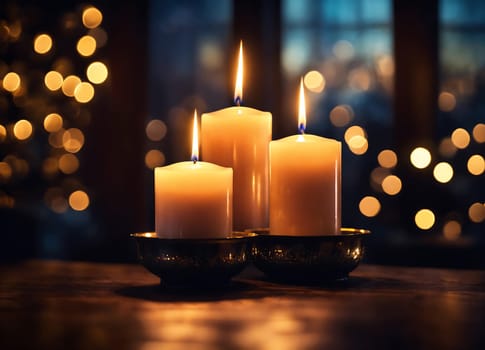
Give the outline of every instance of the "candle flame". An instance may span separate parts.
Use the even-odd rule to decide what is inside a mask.
[[[298,128],[301,134],[303,134],[305,130],[306,126],[306,112],[305,99],[303,82],[303,78],[302,77],[300,83],[299,99],[299,103],[298,124]]]
[[[237,71],[235,87],[234,100],[235,104],[239,106],[241,104],[243,96],[243,48],[242,39],[240,42],[240,47],[238,61],[238,67]]]
[[[198,161],[199,155],[199,144],[198,131],[197,112],[198,111],[194,110],[193,132],[192,141],[192,154],[191,159],[194,163],[194,164]]]

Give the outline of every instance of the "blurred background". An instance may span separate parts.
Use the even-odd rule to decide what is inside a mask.
[[[369,228],[374,232],[368,242],[367,261],[372,263],[485,268],[485,2],[478,0],[431,0],[427,1],[369,0],[198,0],[147,0],[111,2],[48,1],[44,2],[3,0],[0,7],[0,260],[7,261],[29,258],[48,258],[105,261],[135,261],[135,251],[129,233],[153,230],[153,167],[190,159],[190,121],[194,107],[202,114],[232,105],[238,43],[242,38],[245,49],[244,104],[273,113],[273,139],[297,133],[297,90],[301,75],[307,90],[308,133],[335,138],[343,142],[343,226]]]

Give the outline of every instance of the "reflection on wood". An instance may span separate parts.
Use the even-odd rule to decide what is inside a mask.
[[[157,279],[140,266],[50,261],[30,261],[22,264],[0,267],[0,348],[93,349],[158,349],[163,345],[179,349],[198,348],[231,348],[282,349],[323,348],[340,349],[369,348],[417,348],[462,349],[483,348],[485,344],[483,329],[485,322],[485,271],[478,271],[385,267],[364,265],[358,268],[347,281],[317,286],[285,285],[268,282],[261,273],[249,267],[227,289],[208,291],[164,291],[159,287]]]

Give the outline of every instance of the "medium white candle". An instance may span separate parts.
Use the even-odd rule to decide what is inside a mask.
[[[341,143],[335,140],[312,135],[304,134],[306,120],[303,84],[301,81],[300,89],[299,127],[301,134],[270,142],[270,234],[281,235],[300,235],[305,236],[339,234],[341,226]]]
[[[272,133],[272,118],[270,113],[239,105],[242,100],[242,43],[241,43],[239,55],[238,73],[236,78],[235,99],[237,106],[224,109],[202,115],[201,140],[203,156],[205,160],[234,169],[234,227],[237,231],[249,228],[268,227],[269,153],[268,147]]]
[[[225,168],[211,163],[198,161],[197,116],[194,112],[194,128],[192,161],[181,162],[155,169],[155,223],[157,236],[165,238],[226,238],[232,230],[232,206],[233,172],[231,168]]]

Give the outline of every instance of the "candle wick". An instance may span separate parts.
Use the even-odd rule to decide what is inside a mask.
[[[299,126],[299,130],[300,134],[304,134],[305,130],[305,125],[302,123],[300,123]]]
[[[197,156],[192,156],[193,165],[194,164],[196,164],[198,160]]]
[[[238,107],[242,105],[241,104],[242,100],[240,96],[237,96],[234,101],[235,103]]]

